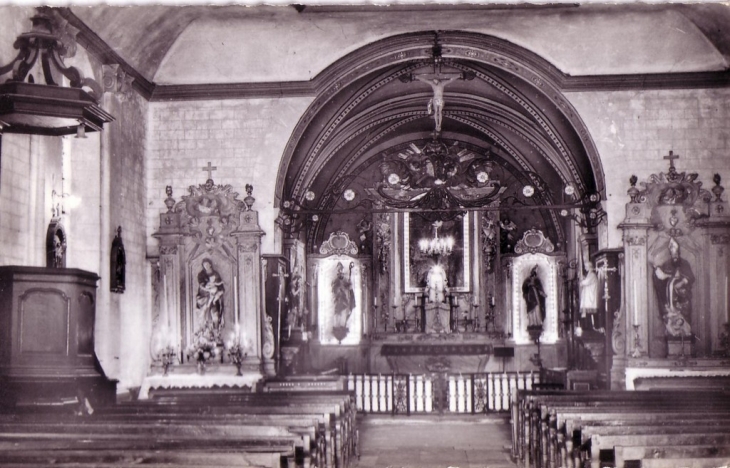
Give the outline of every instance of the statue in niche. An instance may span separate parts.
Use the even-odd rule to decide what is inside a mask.
[[[513,252],[516,241],[516,233],[517,225],[510,219],[508,215],[503,213],[499,221],[500,231],[500,243],[501,251],[505,253]]]
[[[586,272],[585,276],[581,279],[579,284],[580,288],[580,304],[579,308],[581,323],[583,329],[589,328],[596,330],[596,317],[598,310],[598,278],[593,263],[589,261],[585,264]]]
[[[287,319],[287,323],[289,330],[289,335],[291,335],[291,330],[298,328],[303,326],[303,313],[301,289],[301,285],[302,279],[301,275],[297,270],[293,275],[289,285],[289,301],[290,307]]]
[[[544,291],[542,283],[537,274],[538,265],[535,265],[531,270],[529,275],[524,281],[522,285],[522,293],[525,301],[528,321],[528,327],[537,327],[542,325],[546,317],[546,294]]]
[[[47,231],[46,240],[46,266],[49,268],[66,268],[66,258],[67,240],[65,230],[60,222],[60,219],[54,217],[50,223]]]
[[[671,257],[654,268],[654,285],[658,300],[661,314],[665,324],[667,332],[670,336],[691,336],[691,328],[690,324],[692,295],[691,288],[695,280],[691,266],[687,260],[681,257],[679,244],[674,238],[670,238],[668,249]]]
[[[426,280],[428,297],[429,302],[436,303],[444,302],[447,291],[448,283],[446,271],[440,263],[437,263],[429,269]]]
[[[126,256],[122,238],[122,229],[119,225],[117,229],[117,234],[112,242],[110,263],[111,267],[110,278],[111,279],[110,288],[111,292],[122,293],[125,291],[126,261]]]
[[[371,254],[372,248],[372,240],[371,242],[372,228],[373,226],[371,222],[364,218],[357,224],[357,228],[360,242],[359,247],[359,251],[363,254],[367,255]]]
[[[356,306],[355,294],[352,284],[352,271],[355,265],[351,261],[349,265],[349,276],[345,277],[345,268],[342,262],[338,262],[336,269],[336,276],[331,285],[334,305],[333,326],[333,335],[340,341],[346,336],[349,331],[347,324],[350,317]]]
[[[197,276],[198,286],[198,291],[196,297],[196,303],[198,310],[199,323],[203,326],[207,325],[211,327],[220,334],[225,324],[223,296],[225,291],[224,287],[224,283],[221,276],[215,269],[210,258],[204,258],[202,262],[202,268]]]

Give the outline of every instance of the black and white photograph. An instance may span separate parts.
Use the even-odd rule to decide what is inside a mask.
[[[730,3],[719,1],[375,1],[233,2],[190,0],[0,1],[0,467],[39,467],[496,468],[727,468],[730,464],[730,201],[725,187],[730,179]]]

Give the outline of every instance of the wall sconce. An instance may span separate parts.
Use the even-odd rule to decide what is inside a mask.
[[[81,204],[81,198],[77,196],[66,193],[60,193],[53,189],[52,194],[52,207],[53,217],[55,218],[60,216],[66,214],[66,207],[71,210],[75,209],[77,207]],[[66,202],[63,202],[65,198]]]
[[[0,76],[12,71],[12,76],[0,86],[0,126],[2,132],[59,136],[73,134],[82,139],[87,131],[101,131],[104,124],[115,119],[96,104],[102,93],[102,87],[92,79],[83,77],[76,67],[66,67],[63,62],[64,55],[72,56],[76,46],[62,41],[53,24],[53,8],[39,7],[35,16],[31,18],[32,30],[19,35],[13,46],[20,51],[14,60],[0,68]],[[46,84],[36,84],[34,76],[42,77]],[[70,86],[62,86],[63,76],[67,79]]]

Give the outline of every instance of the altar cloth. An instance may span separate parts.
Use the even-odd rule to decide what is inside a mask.
[[[157,375],[147,376],[144,380],[140,389],[139,395],[138,399],[149,399],[149,390],[163,388],[209,388],[220,387],[239,388],[250,387],[254,392],[258,382],[263,378],[262,373],[244,372],[242,376],[219,374],[207,374],[203,375],[193,374],[179,374]]]

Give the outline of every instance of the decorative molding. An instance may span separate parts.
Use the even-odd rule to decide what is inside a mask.
[[[177,244],[172,246],[161,246],[160,249],[160,255],[176,255],[178,252],[178,248]]]
[[[268,314],[264,313],[264,326],[263,335],[262,356],[266,359],[272,359],[274,355],[275,347],[274,340],[274,336],[272,322],[272,318]]]
[[[238,245],[238,251],[244,253],[252,252],[256,252],[258,248],[258,243],[256,242],[249,242],[245,243],[242,243]]]
[[[355,243],[351,241],[347,233],[342,231],[338,231],[330,234],[329,238],[323,242],[319,249],[319,253],[325,255],[355,255],[358,253],[358,249]]]
[[[132,85],[140,94],[145,99],[150,100],[156,85],[145,77],[116,53],[112,47],[103,40],[90,28],[67,7],[61,7],[56,9],[60,15],[80,32],[75,36],[78,43],[102,64],[118,64],[123,71],[133,79]]]
[[[529,229],[524,233],[522,238],[516,244],[514,251],[518,254],[531,253],[531,254],[540,253],[548,254],[554,252],[554,245],[549,239],[545,237],[541,230],[533,229]]]
[[[624,241],[629,245],[638,246],[642,245],[646,245],[646,236],[625,236]]]
[[[712,244],[730,244],[730,234],[712,234],[711,233],[710,238]]]

